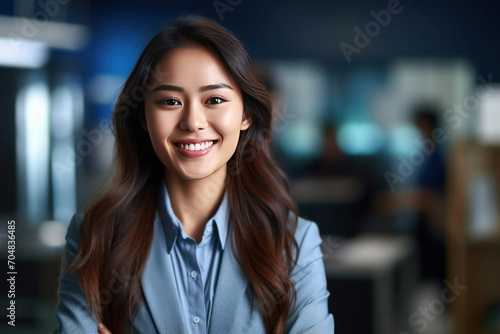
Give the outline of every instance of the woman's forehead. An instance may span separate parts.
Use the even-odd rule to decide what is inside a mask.
[[[210,51],[200,46],[188,46],[175,49],[162,57],[156,65],[150,79],[159,84],[164,83],[190,85],[202,85],[211,84],[215,82],[224,82],[233,86],[235,83],[231,75],[218,58]]]

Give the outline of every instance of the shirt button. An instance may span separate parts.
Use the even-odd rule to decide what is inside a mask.
[[[196,279],[198,275],[199,274],[195,271],[193,271],[190,273],[191,279],[192,277],[195,281]]]
[[[207,230],[208,232],[212,232],[213,227],[211,226],[213,225],[209,225],[208,227],[207,225]]]
[[[200,321],[200,318],[196,316],[192,318],[194,319],[192,320],[195,325],[198,325]]]

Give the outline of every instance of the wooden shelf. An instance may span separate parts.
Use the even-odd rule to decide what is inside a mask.
[[[447,205],[447,238],[448,280],[452,282],[456,279],[461,284],[467,285],[467,289],[450,304],[453,315],[453,333],[460,334],[483,333],[484,318],[489,307],[500,300],[500,246],[500,235],[498,235],[498,227],[488,236],[483,239],[475,239],[470,236],[470,183],[475,175],[488,175],[495,193],[500,197],[500,146],[494,145],[485,145],[475,142],[462,142],[454,145],[450,154],[448,174]],[[495,207],[500,207],[499,202]]]

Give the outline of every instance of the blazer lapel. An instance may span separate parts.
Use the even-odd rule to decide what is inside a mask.
[[[153,318],[153,321],[159,334],[176,333],[186,333],[183,322],[171,260],[167,250],[164,231],[160,219],[156,215],[153,240],[149,256],[141,282],[145,298]]]
[[[234,256],[232,250],[230,234],[232,233],[231,229],[228,234],[222,258],[217,285],[215,293],[213,306],[209,329],[209,333],[217,334],[222,333],[230,333],[234,323],[237,319],[237,311],[243,310],[238,307],[244,297],[249,281],[246,275]],[[247,306],[251,308],[252,304]]]

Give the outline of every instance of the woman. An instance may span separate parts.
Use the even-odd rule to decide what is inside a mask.
[[[315,224],[297,217],[296,207],[289,195],[286,178],[271,160],[269,149],[271,110],[268,94],[256,78],[248,55],[243,46],[229,31],[215,23],[202,18],[188,17],[178,20],[155,36],[146,47],[124,86],[114,110],[113,119],[116,141],[114,177],[103,194],[86,208],[83,217],[75,215],[68,229],[65,254],[67,263],[61,276],[57,314],[59,326],[56,332],[70,333],[333,333],[333,317],[328,313],[326,284],[318,230]]]

